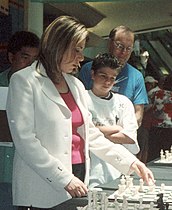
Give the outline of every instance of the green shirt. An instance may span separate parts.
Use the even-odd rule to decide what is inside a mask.
[[[10,70],[10,68],[0,73],[0,86],[3,87],[8,87],[9,85],[8,75]]]

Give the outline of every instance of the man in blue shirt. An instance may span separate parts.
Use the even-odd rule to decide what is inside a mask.
[[[123,67],[119,75],[117,76],[115,84],[112,90],[128,97],[132,102],[133,103],[138,124],[140,126],[142,121],[144,109],[144,105],[148,103],[148,99],[144,81],[144,79],[141,72],[140,72],[135,68],[129,64],[127,63],[130,57],[133,50],[134,42],[134,35],[133,31],[129,28],[125,26],[119,26],[113,29],[112,29],[109,35],[108,48],[110,53],[116,57],[119,61],[122,66],[123,64]],[[91,89],[92,86],[91,71],[92,62],[91,62],[84,64],[79,73],[79,77],[87,89]],[[141,140],[141,143],[139,140],[139,142],[144,145],[141,145],[142,148],[145,147],[145,143]]]

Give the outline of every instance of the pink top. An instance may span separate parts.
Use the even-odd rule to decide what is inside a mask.
[[[70,110],[71,110],[72,114],[72,164],[76,164],[83,163],[85,162],[84,153],[84,141],[81,137],[77,132],[77,128],[81,126],[83,124],[83,120],[81,112],[74,99],[73,96],[70,91],[67,93],[62,93],[60,94],[63,99]]]

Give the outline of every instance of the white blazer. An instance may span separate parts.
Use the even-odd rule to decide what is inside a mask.
[[[30,66],[13,74],[10,81],[8,98],[7,99],[7,114],[12,137],[16,148],[13,166],[13,205],[30,206],[45,208],[49,208],[57,205],[72,197],[63,188],[69,183],[73,176],[72,172],[71,153],[72,135],[71,112],[63,100],[52,82],[47,76],[42,65],[36,71],[36,62]],[[123,173],[128,173],[130,165],[137,159],[121,145],[111,143],[109,140],[105,139],[101,132],[94,126],[87,108],[86,94],[88,94],[83,85],[78,79],[71,75],[64,74],[65,79],[83,115],[84,124],[78,128],[78,132],[85,141],[85,152],[86,172],[85,183],[88,184],[89,174],[89,148],[94,154],[110,163]]]

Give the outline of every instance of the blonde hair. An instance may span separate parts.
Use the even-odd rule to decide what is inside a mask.
[[[72,43],[76,44],[85,39],[87,39],[88,35],[88,32],[85,26],[79,22],[76,18],[68,16],[61,16],[57,18],[46,28],[46,29],[42,36],[40,46],[39,58],[38,59],[42,64],[44,67],[49,78],[55,83],[59,83],[61,76],[62,73],[60,69],[60,64],[62,60],[64,54],[66,50],[70,47],[71,43]]]

